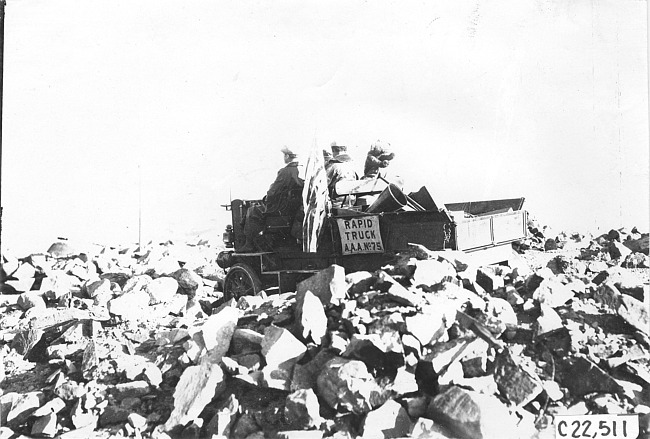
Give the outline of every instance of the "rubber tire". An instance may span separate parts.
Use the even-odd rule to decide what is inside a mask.
[[[243,263],[237,263],[230,268],[224,280],[224,285],[223,289],[224,293],[224,297],[228,300],[232,298],[238,299],[239,297],[256,294],[262,290],[262,283],[256,272],[249,266]]]

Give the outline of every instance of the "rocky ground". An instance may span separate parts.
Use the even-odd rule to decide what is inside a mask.
[[[637,414],[646,439],[650,414],[648,234],[616,229],[598,237],[556,235],[530,224],[531,238],[515,245],[509,265],[475,266],[467,255],[455,251],[433,252],[415,245],[380,271],[345,273],[342,267],[332,266],[297,285],[297,292],[225,301],[219,291],[223,273],[214,260],[220,249],[202,241],[189,246],[167,243],[136,248],[73,249],[65,242],[54,243],[47,253],[18,258],[3,254],[0,332],[0,437],[304,438],[405,437],[442,438],[554,438],[553,419],[562,414]]]

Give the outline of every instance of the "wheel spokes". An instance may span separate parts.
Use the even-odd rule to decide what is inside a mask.
[[[231,289],[233,296],[238,298],[244,295],[247,295],[254,290],[253,282],[250,279],[244,272],[238,272],[233,274],[232,281],[232,285]]]

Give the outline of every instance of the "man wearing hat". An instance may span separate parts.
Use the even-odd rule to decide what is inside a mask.
[[[298,155],[294,150],[285,146],[280,150],[284,155],[284,162],[287,165],[279,170],[275,180],[269,188],[262,204],[254,205],[248,209],[244,226],[244,233],[246,237],[246,242],[240,251],[243,252],[251,252],[255,251],[257,246],[255,239],[264,231],[265,215],[280,213],[281,215],[294,216],[301,204],[301,195],[304,182],[300,175]]]
[[[370,149],[367,154],[364,166],[364,178],[368,179],[371,178],[376,178],[379,174],[379,168],[386,168],[395,155],[391,150],[391,147],[389,143],[382,142],[378,140],[378,141],[371,145]]]
[[[333,207],[341,207],[345,205],[353,205],[355,201],[354,196],[348,196],[338,197],[335,191],[335,187],[338,182],[344,180],[358,180],[358,175],[354,168],[354,164],[352,159],[347,153],[347,147],[343,145],[338,145],[334,141],[331,146],[333,157],[329,162],[329,167],[327,168],[328,188]]]
[[[323,152],[324,166],[325,170],[327,171],[330,165],[330,162],[333,157],[332,153],[328,151],[325,149],[323,149],[322,154]]]

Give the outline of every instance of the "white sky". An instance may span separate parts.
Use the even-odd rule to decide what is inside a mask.
[[[229,217],[220,206],[232,198],[262,197],[283,161],[279,150],[284,144],[307,151],[314,143],[325,148],[333,141],[350,145],[361,169],[367,147],[378,138],[391,143],[397,152],[391,170],[405,178],[408,191],[425,184],[441,203],[526,196],[525,208],[542,223],[558,229],[592,231],[623,226],[648,229],[649,175],[647,43],[647,5],[646,1],[552,0],[377,2],[355,1],[245,1],[9,0],[6,8],[2,177],[2,246],[17,252],[44,251],[57,236],[99,243],[137,242],[138,208],[141,204],[143,241],[197,235],[218,239]]]

